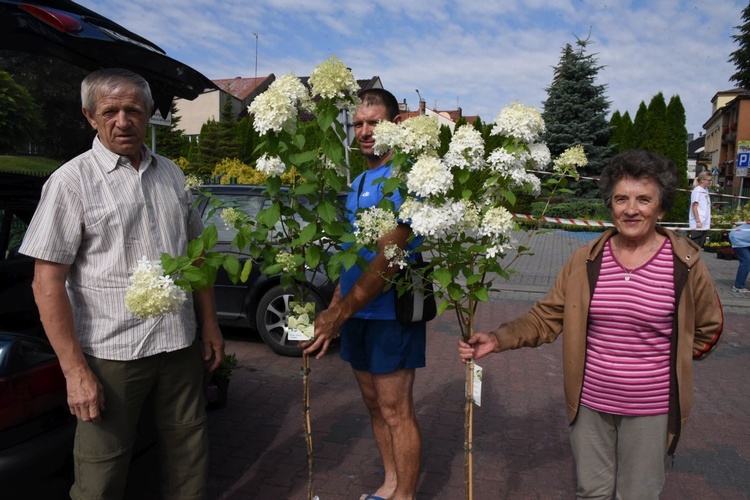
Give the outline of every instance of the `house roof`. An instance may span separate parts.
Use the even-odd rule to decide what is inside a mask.
[[[244,101],[254,92],[260,87],[264,85],[268,80],[273,81],[276,77],[272,74],[262,77],[248,78],[237,77],[229,79],[216,79],[211,81],[221,89],[235,97]]]

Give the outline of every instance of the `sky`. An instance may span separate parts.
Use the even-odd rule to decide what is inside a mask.
[[[343,61],[358,80],[379,76],[385,88],[415,111],[420,94],[430,108],[441,110],[462,109],[464,115],[479,115],[484,122],[493,121],[502,108],[516,101],[541,110],[564,46],[588,39],[587,53],[594,55],[600,68],[596,84],[604,85],[611,111],[629,112],[632,119],[642,101],[647,104],[660,91],[667,101],[678,94],[686,111],[688,132],[699,136],[712,111],[711,100],[717,92],[736,87],[729,79],[737,68],[727,60],[737,46],[731,37],[742,22],[741,13],[747,3],[740,0],[652,0],[648,1],[604,0],[209,0],[76,0],[80,4],[99,13],[160,46],[169,55],[213,79],[256,76],[293,74],[307,77],[315,66],[334,54]]]

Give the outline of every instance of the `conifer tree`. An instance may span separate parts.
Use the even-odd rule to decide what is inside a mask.
[[[610,118],[609,123],[611,132],[610,137],[608,144],[614,148],[619,152],[623,151],[623,138],[622,117],[619,110],[615,110]]]
[[[750,89],[750,3],[742,10],[742,16],[743,24],[735,27],[738,33],[732,36],[732,39],[740,45],[730,56],[729,61],[735,64],[736,69],[736,73],[729,78],[730,81],[736,82],[739,87],[746,89]]]
[[[653,153],[663,154],[667,154],[666,103],[663,94],[660,92],[654,96],[648,105],[645,122],[645,127],[641,144],[641,148]]]
[[[687,160],[687,141],[686,114],[679,95],[671,97],[666,109],[666,126],[667,134],[665,154],[676,164],[678,176],[678,189],[685,189],[692,188],[688,183]],[[682,222],[687,220],[690,200],[689,194],[683,191],[677,191],[674,207],[665,217],[666,221]]]
[[[452,135],[449,125],[444,124],[440,126],[439,138],[440,144],[438,148],[438,153],[440,157],[443,157],[448,151]]]
[[[198,152],[196,162],[191,162],[191,166],[195,169],[198,176],[204,179],[211,176],[215,165],[225,158],[238,158],[239,150],[236,129],[237,123],[232,111],[231,96],[228,96],[222,108],[221,121],[210,120],[202,126],[197,146]]]
[[[156,152],[161,155],[176,161],[179,157],[187,157],[190,145],[189,141],[178,126],[181,120],[174,99],[170,107],[171,119],[171,124],[168,126],[150,126],[155,127],[156,135]]]
[[[555,158],[568,148],[579,144],[583,146],[588,159],[588,166],[578,172],[584,176],[598,176],[614,154],[616,149],[609,145],[610,131],[609,121],[606,117],[610,104],[605,95],[606,85],[596,84],[596,79],[602,66],[598,65],[596,55],[587,53],[587,49],[591,42],[588,38],[584,40],[577,40],[575,50],[569,43],[563,48],[560,60],[554,71],[552,83],[546,90],[548,97],[543,104],[544,108],[543,115],[547,129],[544,140]],[[581,180],[572,185],[579,196],[591,198],[598,196],[598,186],[595,181]]]
[[[645,132],[647,125],[647,119],[648,109],[644,101],[641,102],[635,116],[633,124],[632,132],[630,135],[630,141],[629,148],[641,149],[644,148],[645,142]]]

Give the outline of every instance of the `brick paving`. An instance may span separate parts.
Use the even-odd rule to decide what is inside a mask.
[[[475,499],[574,499],[575,477],[565,418],[559,342],[535,349],[526,349],[495,355],[480,361],[484,371],[483,406],[475,409],[474,495]],[[209,413],[211,444],[210,499],[305,499],[307,494],[306,448],[302,436],[301,359],[279,357],[258,340],[245,338],[240,331],[228,332],[228,352],[236,352],[240,364],[231,383],[227,408]],[[673,465],[669,465],[662,499],[750,499],[750,401],[746,384],[750,379],[750,299],[730,292],[738,261],[723,261],[708,253],[705,259],[716,281],[727,314],[723,342],[711,357],[694,365],[695,404]],[[314,491],[321,500],[356,499],[378,487],[383,475],[367,416],[348,365],[340,360],[336,346],[321,360],[312,360],[312,419],[316,465]],[[428,329],[428,366],[416,372],[415,401],[423,439],[422,465],[417,499],[464,499],[463,404],[464,369],[455,352],[458,333],[454,316],[448,313],[431,322]],[[567,256],[582,243],[580,234],[557,231],[532,237],[533,256],[522,256],[512,264],[519,272],[477,312],[477,329],[488,329],[523,313],[544,293]]]

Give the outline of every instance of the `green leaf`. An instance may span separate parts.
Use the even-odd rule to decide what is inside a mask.
[[[293,144],[300,150],[304,148],[305,142],[305,138],[304,134],[296,134],[292,139]]]
[[[320,109],[317,116],[317,121],[318,125],[321,130],[326,131],[331,125],[338,115],[338,110],[331,106],[325,106]]]
[[[227,255],[222,265],[223,267],[234,284],[236,284],[240,274],[240,270],[241,266],[240,262],[236,256],[232,255]]]
[[[289,157],[290,161],[296,166],[300,166],[304,164],[314,160],[317,158],[318,154],[316,150],[310,150],[312,151],[307,151],[295,154],[291,154]]]
[[[278,194],[280,190],[281,186],[281,177],[267,177],[265,184],[266,188],[270,196],[274,196]]]
[[[317,191],[319,187],[315,184],[311,183],[302,183],[297,185],[294,189],[294,194],[299,195],[307,195],[313,193]]]
[[[447,289],[449,285],[452,281],[452,275],[451,271],[445,268],[437,268],[434,272],[434,276],[435,280],[439,283],[441,287]]]
[[[195,260],[200,258],[203,253],[204,245],[203,241],[200,237],[189,241],[187,249],[187,255],[191,260]]]
[[[172,275],[178,268],[178,259],[174,258],[167,253],[163,253],[160,259],[163,270],[166,275]]]
[[[299,240],[301,245],[308,243],[314,239],[316,235],[317,231],[317,225],[314,223],[310,223],[304,227],[300,233]]]
[[[242,282],[246,282],[248,279],[252,270],[253,263],[251,259],[247,259],[249,260],[246,260],[243,266],[240,278]]]
[[[273,228],[280,219],[281,213],[280,206],[274,203],[267,208],[259,212],[257,216],[257,221],[263,225],[268,228]]]
[[[474,294],[477,300],[482,301],[480,302],[485,302],[489,301],[489,296],[488,291],[486,287],[482,287],[475,290],[474,289]]]
[[[335,206],[331,203],[327,201],[323,201],[318,207],[317,211],[323,221],[327,223],[332,223],[337,219],[338,213]]]
[[[307,249],[305,257],[306,264],[312,269],[316,269],[319,266],[322,253],[320,247],[316,246],[312,246]]]
[[[194,266],[190,266],[182,271],[181,277],[189,283],[192,290],[204,290],[208,284],[206,277],[202,271]]]
[[[223,254],[216,252],[208,252],[204,254],[203,259],[204,264],[214,267],[218,267],[222,266],[224,261],[227,257]]]
[[[212,224],[205,228],[201,236],[205,250],[212,249],[216,244],[218,240],[218,231],[215,225]]]
[[[322,145],[324,153],[333,163],[338,163],[342,160],[344,153],[343,145],[338,138],[330,138],[332,139],[325,140]]]

